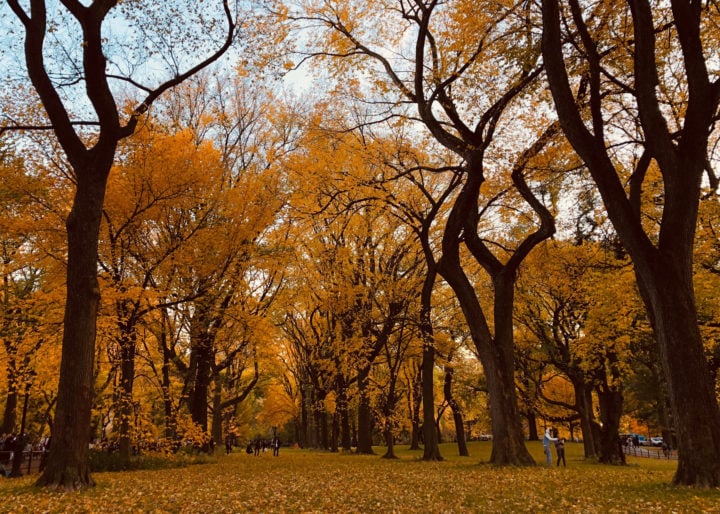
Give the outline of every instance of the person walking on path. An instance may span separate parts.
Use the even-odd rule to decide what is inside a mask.
[[[542,441],[544,452],[546,456],[546,463],[548,466],[552,465],[552,458],[551,443],[558,441],[558,438],[552,436],[551,428],[546,428],[546,430]]]
[[[565,438],[559,438],[555,443],[557,458],[557,466],[560,467],[560,462],[562,459],[563,467],[566,467],[565,452]]]

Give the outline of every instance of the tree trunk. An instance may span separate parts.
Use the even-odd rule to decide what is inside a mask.
[[[385,459],[396,459],[398,458],[394,452],[394,438],[392,429],[392,425],[389,419],[387,417],[383,428],[383,432],[386,445],[386,451],[382,458]]]
[[[673,480],[674,484],[695,485],[706,487],[718,487],[720,483],[720,413],[703,347],[698,325],[691,279],[679,280],[673,278],[671,273],[657,272],[654,288],[647,288],[647,297],[650,302],[661,358],[671,397],[671,403],[677,430],[678,468]],[[638,270],[638,274],[644,275],[643,270]],[[648,283],[644,277],[642,283]]]
[[[422,392],[422,367],[420,366],[417,370],[412,379],[411,390],[408,395],[409,410],[410,414],[411,431],[410,450],[420,450],[420,431],[421,424],[420,417],[421,407],[423,399]],[[415,370],[417,365],[413,362],[413,370]]]
[[[314,432],[314,420],[312,414],[312,406],[314,402],[314,391],[311,385],[307,383],[300,386],[301,398],[301,437],[299,441],[301,448],[306,448],[315,447]]]
[[[317,447],[326,450],[330,449],[329,448],[328,414],[325,402],[327,394],[325,391],[316,391],[316,400],[313,406],[313,410],[315,421],[316,434],[315,439],[317,442]]]
[[[18,395],[16,390],[12,388],[7,394],[3,416],[2,428],[0,426],[0,433],[5,434],[10,434],[15,432],[15,427],[17,419],[17,415]]]
[[[50,451],[45,469],[35,484],[69,490],[95,485],[90,473],[88,448],[90,437],[90,427],[94,388],[94,368],[96,323],[100,294],[97,276],[99,230],[106,183],[114,154],[114,147],[111,152],[106,152],[105,161],[89,169],[77,173],[77,188],[72,208],[67,220],[68,248],[67,281],[67,292],[57,405]]]
[[[367,392],[369,369],[364,369],[359,371],[358,376],[358,395],[359,399],[358,410],[358,444],[356,452],[362,454],[374,454],[372,446],[372,436],[373,426],[372,411],[369,398]]]
[[[625,456],[620,443],[619,432],[620,420],[622,415],[623,401],[623,396],[621,391],[609,386],[603,390],[599,390],[598,394],[600,409],[600,415],[602,422],[600,437],[600,443],[599,462],[607,464],[625,464]]]
[[[518,250],[504,266],[477,237],[479,191],[484,179],[482,169],[482,155],[478,154],[467,165],[468,171],[465,183],[450,212],[443,236],[442,248],[443,254],[438,266],[438,271],[453,289],[469,328],[473,342],[484,369],[487,384],[493,436],[491,463],[497,465],[531,465],[535,463],[526,446],[516,395],[513,328],[514,291],[517,269],[524,255]],[[493,338],[487,319],[472,283],[464,272],[459,254],[462,240],[492,279],[494,300],[493,313],[495,333]],[[530,243],[530,238],[523,243],[526,252],[540,240]]]
[[[212,344],[202,333],[194,342],[191,349],[191,359],[194,363],[190,368],[194,374],[190,380],[191,385],[189,393],[188,406],[192,421],[205,431],[208,429],[208,396],[211,379],[212,357],[213,359]]]
[[[347,396],[347,389],[344,385],[338,392],[336,406],[337,404],[336,411],[339,416],[340,445],[343,450],[349,452],[351,449],[351,439],[349,417],[349,408]]]
[[[452,412],[455,427],[456,439],[458,447],[459,456],[469,457],[469,453],[466,442],[464,424],[462,410],[453,397],[452,389],[452,385],[454,370],[451,365],[446,365],[445,368],[444,391],[444,397]]]
[[[169,441],[177,439],[177,425],[173,407],[171,393],[170,367],[172,355],[167,344],[167,333],[164,323],[163,325],[161,335],[163,355],[162,373],[162,386],[163,406],[165,418],[165,438]]]
[[[586,384],[581,375],[579,376],[570,372],[569,377],[573,385],[575,398],[575,403],[580,420],[580,425],[583,438],[584,456],[586,459],[595,458],[598,454],[598,450],[594,435],[593,426],[593,418],[592,395],[591,388]]]
[[[340,423],[340,415],[337,409],[332,415],[331,429],[330,446],[330,451],[334,453],[339,452]]]
[[[134,415],[133,392],[135,373],[135,362],[136,342],[132,327],[120,326],[121,337],[118,342],[120,349],[120,378],[117,409],[120,422],[119,433],[119,457],[121,465],[125,470],[129,465],[131,452],[131,437],[132,423]]]
[[[431,315],[432,292],[436,276],[435,268],[431,266],[425,279],[421,293],[420,327],[423,346],[421,370],[422,388],[422,404],[423,416],[422,433],[424,442],[423,461],[443,461],[439,448],[439,438],[435,423],[434,370],[435,372],[435,345]]]
[[[493,446],[490,462],[496,465],[533,465],[534,460],[526,448],[516,396],[513,352],[514,348],[512,330],[512,304],[514,281],[499,274],[494,280],[495,292],[495,318],[496,336],[491,337],[480,305],[471,284],[466,280],[460,269],[455,266],[445,266],[443,275],[454,290],[463,311],[484,370],[487,382],[493,438]]]
[[[537,427],[537,417],[536,413],[532,410],[527,412],[526,416],[528,423],[528,441],[538,441],[539,439]]]
[[[225,440],[223,436],[223,419],[222,396],[222,378],[219,374],[215,376],[214,382],[213,399],[211,434],[214,441],[218,444]]]

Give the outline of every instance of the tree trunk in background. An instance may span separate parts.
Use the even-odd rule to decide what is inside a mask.
[[[392,427],[390,421],[386,420],[384,424],[383,431],[384,438],[386,446],[386,451],[382,458],[387,459],[398,459],[394,452],[394,437],[392,431]]]
[[[596,444],[595,436],[593,428],[593,419],[592,394],[591,388],[587,385],[581,375],[571,373],[569,376],[574,389],[575,402],[580,420],[580,425],[583,439],[584,453],[584,458],[593,458],[597,457],[599,451],[598,444]]]
[[[528,423],[528,434],[529,432],[528,439],[530,441],[538,441],[539,439],[537,428],[537,417],[535,411],[529,411],[526,416]]]
[[[118,397],[118,415],[120,421],[119,432],[119,457],[121,466],[125,469],[129,466],[132,443],[131,439],[132,423],[134,419],[133,389],[135,374],[135,362],[136,340],[133,329],[126,326],[119,327],[121,336],[118,342],[120,349],[120,372]]]
[[[374,454],[372,447],[373,424],[372,413],[370,402],[367,392],[369,369],[364,369],[359,371],[358,376],[358,394],[359,398],[358,411],[358,443],[356,452],[362,454]]]
[[[338,393],[336,403],[336,412],[339,413],[339,421],[340,447],[345,451],[351,451],[351,439],[349,419],[349,408],[347,396],[347,389],[343,386]]]
[[[413,381],[411,391],[408,395],[408,400],[410,416],[411,430],[410,450],[420,450],[421,420],[420,416],[422,401],[422,364],[413,375]],[[413,362],[413,370],[417,365]]]
[[[17,417],[18,394],[17,396],[17,390],[13,389],[7,392],[5,407],[4,409],[2,426],[0,428],[0,433],[5,434],[10,434],[15,433],[15,428]]]
[[[332,415],[331,427],[330,446],[330,451],[334,453],[339,452],[340,423],[340,415],[337,409]]]
[[[301,394],[301,432],[302,436],[299,440],[299,443],[302,448],[311,448],[316,447],[315,437],[314,422],[312,414],[312,408],[314,401],[314,391],[311,385],[307,383],[301,384],[300,390]]]
[[[171,388],[170,369],[172,354],[167,343],[167,330],[163,322],[160,336],[163,356],[163,360],[161,373],[162,377],[162,386],[163,406],[165,418],[165,437],[168,441],[177,439],[176,421],[170,392]]]
[[[454,399],[452,391],[452,386],[454,371],[451,365],[446,365],[445,368],[444,391],[444,397],[452,412],[455,428],[456,439],[458,447],[459,456],[469,457],[469,452],[467,447],[465,433],[463,417],[461,408]]]
[[[421,376],[422,382],[422,403],[423,419],[422,430],[424,446],[423,461],[443,461],[439,448],[439,437],[435,421],[434,373],[435,369],[435,343],[431,316],[432,292],[436,277],[435,267],[431,267],[425,279],[421,293],[420,329],[423,344]]]
[[[216,444],[221,444],[225,439],[223,435],[222,389],[223,385],[221,377],[216,376],[214,381],[212,409],[212,414],[211,435]]]

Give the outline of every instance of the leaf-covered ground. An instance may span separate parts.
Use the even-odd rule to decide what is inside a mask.
[[[625,467],[609,467],[583,462],[581,444],[567,444],[568,467],[496,468],[479,462],[488,460],[491,443],[475,443],[470,446],[471,458],[458,458],[455,446],[443,445],[444,463],[419,462],[420,453],[400,449],[399,460],[390,461],[371,456],[322,453],[283,449],[276,459],[269,453],[256,457],[238,451],[213,463],[175,469],[93,474],[98,486],[90,490],[77,493],[54,493],[32,487],[33,477],[0,480],[0,512],[69,512],[197,513],[242,512],[582,512],[720,512],[720,491],[673,487],[669,485],[676,462],[634,458]],[[540,443],[529,443],[529,448],[539,463],[543,459]]]

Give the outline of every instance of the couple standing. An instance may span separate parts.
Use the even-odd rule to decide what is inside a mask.
[[[542,442],[545,455],[546,455],[546,465],[552,465],[552,458],[551,443],[555,443],[557,458],[557,466],[559,466],[562,460],[563,466],[566,466],[564,444],[566,439],[557,437],[557,431],[553,432],[551,428],[547,428]]]

